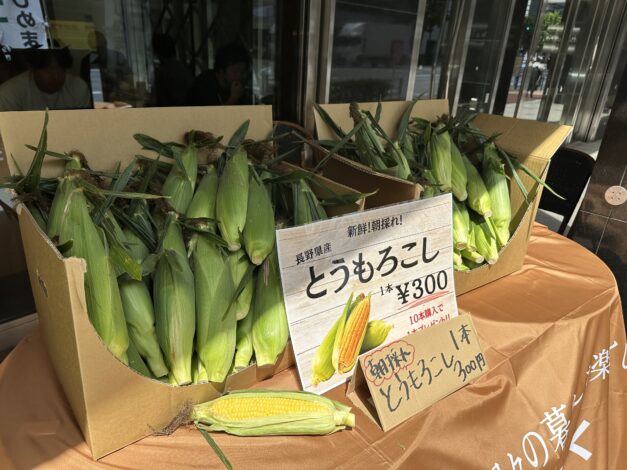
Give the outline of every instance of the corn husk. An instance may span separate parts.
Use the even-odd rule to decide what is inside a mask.
[[[495,264],[498,260],[498,248],[496,238],[491,235],[487,222],[477,222],[471,219],[471,225],[474,235],[474,239],[476,246],[476,251],[490,264]]]
[[[376,348],[385,342],[389,333],[394,326],[381,320],[373,320],[368,322],[360,351],[361,354]]]
[[[458,201],[464,201],[468,198],[467,187],[467,174],[466,167],[463,162],[461,152],[455,143],[451,139],[451,160],[452,164],[451,181],[451,189],[453,194]]]
[[[72,245],[66,254],[69,257],[76,257],[83,258],[86,263],[86,271],[84,281],[88,316],[95,329],[105,344],[116,357],[126,364],[128,363],[127,351],[129,340],[122,303],[113,265],[109,257],[108,246],[105,236],[94,224],[89,213],[87,201],[81,187],[77,187],[71,191],[63,211],[62,221],[59,230],[59,240],[62,245],[72,241]]]
[[[236,339],[236,350],[233,367],[233,371],[237,372],[246,368],[249,366],[253,355],[252,331],[253,315],[250,314],[237,322]]]
[[[468,196],[467,201],[468,206],[478,213],[486,217],[490,217],[492,213],[490,196],[479,173],[475,167],[465,155],[462,155],[462,159],[466,167],[468,184],[467,189]]]
[[[198,159],[197,150],[193,145],[189,145],[182,150],[178,149],[174,149],[175,161],[162,187],[162,194],[169,197],[168,202],[171,207],[180,214],[186,214],[188,208],[192,200],[196,183],[198,167]]]
[[[181,231],[174,214],[170,213],[167,217],[166,230],[163,240],[163,252],[158,262],[154,276],[153,293],[157,337],[163,353],[165,361],[171,374],[170,380],[179,385],[191,384],[192,378],[191,364],[195,331],[195,300],[194,277],[190,268]]]
[[[248,256],[243,250],[241,250],[229,254],[227,259],[230,271],[232,275],[235,288],[239,286],[247,272],[251,266]],[[241,320],[247,316],[251,308],[253,294],[254,288],[253,277],[249,275],[249,279],[246,283],[245,287],[237,297],[233,306],[237,320]]]
[[[217,171],[213,165],[210,165],[197,187],[190,205],[187,212],[187,217],[193,219],[198,218],[207,219],[207,227],[211,230],[215,232],[216,204],[218,185],[218,178]]]
[[[270,197],[265,187],[256,175],[251,172],[249,183],[249,188],[246,221],[242,237],[244,247],[252,263],[256,265],[260,265],[272,250],[275,243],[275,235],[274,212]]]
[[[462,250],[468,246],[468,234],[470,229],[468,224],[469,216],[465,204],[453,200],[453,211],[452,215],[453,231],[453,237],[454,247],[458,250]]]
[[[244,230],[247,216],[249,181],[248,161],[246,151],[240,147],[227,159],[222,173],[219,178],[216,205],[216,217],[222,238],[228,243],[230,251],[238,251],[241,247],[241,234]]]
[[[230,305],[235,289],[232,274],[225,256],[219,248],[207,237],[201,235],[196,238],[192,253],[196,293],[196,322],[197,326],[196,349],[199,357],[206,371],[208,380],[212,382],[223,382],[228,374],[234,357],[236,344],[236,322],[235,309]]]
[[[257,366],[273,365],[286,346],[289,334],[287,320],[280,279],[276,251],[274,251],[264,262],[257,275],[253,300],[253,316],[252,336]]]
[[[452,184],[452,170],[451,147],[451,140],[448,132],[437,133],[444,127],[440,124],[432,134],[428,144],[428,156],[430,168],[434,178],[440,186],[441,191],[447,191],[451,190]]]
[[[511,221],[511,205],[508,184],[504,169],[504,164],[500,162],[496,149],[495,144],[487,144],[484,150],[484,156],[482,162],[482,175],[488,192],[490,196],[492,212],[491,218],[494,224],[497,241],[499,247],[505,246],[509,240],[510,236],[509,226]]]
[[[355,416],[351,413],[349,407],[325,397],[306,392],[290,391],[258,390],[232,392],[212,401],[196,405],[190,419],[203,424],[206,430],[213,431],[221,431],[240,436],[285,435],[320,435],[329,434],[355,425]]]
[[[293,197],[294,203],[294,225],[298,226],[310,223],[315,221],[327,219],[327,215],[322,205],[316,197],[306,179],[301,179],[292,184]]]

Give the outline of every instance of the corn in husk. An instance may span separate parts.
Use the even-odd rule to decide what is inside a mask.
[[[332,433],[355,425],[355,417],[347,406],[325,397],[306,392],[261,390],[231,392],[210,402],[195,405],[190,419],[205,425],[208,431],[221,431],[240,436],[283,435],[323,435]]]
[[[216,204],[218,185],[218,177],[217,172],[214,166],[210,165],[197,187],[187,212],[187,217],[193,219],[207,219],[206,226],[213,231],[215,231]]]
[[[360,351],[361,354],[376,348],[382,344],[386,340],[389,333],[394,326],[381,320],[373,320],[368,322]]]
[[[222,238],[227,242],[230,251],[238,251],[241,247],[241,234],[245,227],[247,216],[249,181],[248,161],[246,151],[240,147],[234,151],[232,155],[227,158],[223,171],[219,178],[216,206],[216,217]]]
[[[507,178],[504,171],[504,165],[500,162],[495,145],[491,143],[485,147],[482,165],[482,175],[487,190],[490,196],[492,212],[491,218],[494,223],[495,232],[499,248],[505,246],[509,240],[510,234],[509,227],[511,220],[511,206]]]
[[[195,299],[194,278],[187,259],[187,255],[181,231],[175,214],[170,213],[167,218],[165,235],[163,239],[163,252],[158,262],[154,277],[153,294],[157,336],[167,365],[170,372],[170,380],[179,385],[191,383],[192,379],[191,365],[195,330]]]
[[[253,170],[250,176],[246,221],[242,237],[244,247],[252,263],[256,265],[260,265],[273,249],[275,242],[274,210],[268,192]]]
[[[327,214],[323,207],[311,189],[311,188],[305,179],[300,179],[292,185],[294,204],[294,225],[297,226],[307,224],[315,221],[327,219]]]
[[[53,239],[59,236],[60,227],[63,220],[66,203],[71,193],[77,187],[75,182],[76,176],[71,175],[71,171],[78,170],[82,167],[78,156],[73,156],[65,165],[65,174],[60,180],[55,193],[48,216],[46,231],[49,238]]]
[[[451,139],[451,160],[452,164],[451,181],[451,189],[453,194],[458,201],[464,201],[468,198],[467,187],[467,171],[462,158],[461,152],[455,143]]]
[[[236,340],[236,321],[235,310],[230,304],[235,291],[232,275],[226,258],[218,247],[210,240],[201,234],[195,240],[192,252],[195,279],[197,332],[196,339],[196,350],[205,369],[209,381],[216,382],[223,382],[231,367],[235,352]]]
[[[129,337],[129,345],[127,351],[128,361],[128,365],[134,370],[142,375],[150,378],[154,378],[154,377],[137,350],[131,339]]]
[[[465,204],[453,200],[453,210],[452,214],[453,232],[453,237],[454,247],[460,251],[468,246],[469,222],[469,216]]]
[[[186,214],[188,208],[192,200],[196,183],[198,164],[198,159],[197,150],[193,145],[189,145],[182,150],[175,148],[174,153],[175,157],[175,161],[162,187],[162,194],[169,197],[168,202],[173,209],[179,213]]]
[[[252,336],[255,355],[258,366],[273,365],[285,348],[288,340],[288,326],[279,273],[276,251],[267,257],[257,275],[253,300],[253,316]]]
[[[252,266],[247,255],[243,250],[241,250],[229,254],[227,259],[232,276],[235,288],[237,288],[243,280],[248,271]],[[253,277],[249,276],[244,288],[237,297],[233,306],[237,321],[245,318],[249,313],[251,307],[254,288]]]
[[[440,124],[433,132],[428,144],[428,155],[430,168],[434,178],[440,186],[441,191],[447,191],[451,190],[452,184],[452,170],[451,147],[451,141],[450,136],[447,131],[440,132],[444,126]]]
[[[465,155],[462,155],[462,159],[466,167],[468,184],[467,189],[468,196],[467,201],[468,206],[478,213],[486,217],[490,217],[492,213],[490,196],[485,186],[483,179],[475,167]]]
[[[498,259],[498,250],[496,238],[492,236],[487,223],[485,221],[478,223],[471,219],[471,226],[473,231],[475,244],[476,244],[476,251],[490,264],[494,264]]]
[[[252,333],[252,329],[253,315],[250,314],[237,322],[236,339],[236,350],[233,367],[234,373],[244,369],[249,366],[253,354]]]
[[[86,262],[86,271],[84,281],[88,316],[96,331],[113,354],[124,363],[128,363],[127,351],[129,340],[120,293],[113,266],[108,253],[108,245],[103,233],[95,226],[90,216],[86,199],[82,189],[79,187],[72,190],[67,199],[63,212],[62,220],[59,230],[59,240],[62,245],[72,240],[72,245],[65,255],[83,258]]]

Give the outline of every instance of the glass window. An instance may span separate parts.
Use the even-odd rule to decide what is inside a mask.
[[[416,0],[396,0],[385,2],[374,0],[348,1],[338,0],[336,4],[331,59],[329,102],[393,100],[402,100],[406,98],[418,5]]]
[[[0,83],[4,84],[20,74],[24,83],[38,93],[43,91],[49,100],[30,103],[29,109],[89,107],[215,105],[272,103],[275,95],[275,81],[277,6],[276,0],[135,0],[95,1],[45,0],[50,36],[56,48],[62,51],[50,52],[43,51],[33,60],[31,51],[14,51],[9,64],[0,65]],[[0,110],[2,106],[2,94],[0,89]],[[45,78],[30,80],[32,76]],[[9,91],[19,90],[13,85]],[[39,70],[33,65],[39,61]],[[57,78],[45,80],[55,74]]]

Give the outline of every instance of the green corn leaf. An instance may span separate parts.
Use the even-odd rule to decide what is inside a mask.
[[[228,147],[234,148],[241,144],[244,140],[248,131],[250,120],[246,120],[234,133],[230,139],[228,143]]]
[[[343,138],[346,136],[346,133],[337,125],[326,111],[320,106],[316,103],[314,103],[314,108],[318,113],[325,124],[329,126],[338,137]]]
[[[197,421],[194,422],[195,426],[203,436],[207,442],[211,447],[223,464],[227,470],[232,470],[233,468],[230,462],[215,441],[210,435],[208,431],[204,427],[204,426]]]
[[[132,135],[136,141],[145,149],[154,151],[161,155],[166,156],[170,158],[174,158],[174,155],[172,147],[157,140],[147,135],[139,133]]]

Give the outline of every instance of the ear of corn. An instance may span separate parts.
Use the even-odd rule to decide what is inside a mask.
[[[465,155],[462,155],[462,159],[466,168],[468,184],[467,189],[468,196],[467,203],[474,211],[486,217],[490,217],[492,213],[490,196],[479,173],[475,167]]]
[[[218,177],[216,169],[213,165],[209,165],[206,173],[201,180],[197,187],[190,205],[186,214],[188,218],[198,218],[211,219],[207,224],[210,229],[215,230],[216,207],[216,203],[218,184]]]
[[[478,223],[471,219],[471,226],[473,230],[476,247],[477,252],[490,264],[494,264],[498,259],[498,250],[496,238],[492,237],[490,230],[486,228],[487,224],[486,222]]]
[[[341,374],[348,372],[353,368],[360,351],[363,342],[370,313],[370,296],[363,298],[358,298],[351,309],[346,319],[339,325],[334,344],[334,348],[332,358],[333,365],[336,371]]]
[[[464,201],[468,198],[467,189],[467,174],[466,167],[463,162],[461,152],[455,143],[451,139],[451,153],[452,171],[451,175],[452,193],[458,201]]]
[[[278,266],[276,250],[266,258],[257,275],[253,300],[253,316],[252,336],[255,355],[258,366],[273,365],[286,346],[289,334],[286,314]]]
[[[245,227],[247,215],[249,184],[249,178],[248,161],[246,151],[240,147],[227,159],[222,173],[219,178],[216,205],[216,216],[221,235],[228,244],[230,251],[238,251],[241,247],[240,236]]]
[[[508,184],[504,171],[504,166],[498,157],[496,147],[491,143],[486,146],[484,150],[484,155],[482,163],[482,175],[488,192],[490,196],[492,212],[491,218],[494,221],[496,236],[499,247],[505,246],[509,240],[510,234],[509,229],[509,225],[511,221],[511,207]]]
[[[386,339],[393,326],[393,325],[380,320],[373,320],[368,322],[362,345],[360,351],[360,355],[381,345]]]
[[[63,212],[62,221],[59,231],[59,239],[61,244],[73,241],[72,245],[66,255],[82,258],[86,261],[85,286],[85,292],[88,315],[96,331],[107,346],[116,357],[126,364],[128,363],[127,352],[129,339],[119,290],[113,266],[109,258],[106,240],[94,224],[90,216],[86,198],[81,188],[75,188],[68,197]]]
[[[469,272],[470,270],[470,268],[464,264],[456,264],[454,265],[454,269],[455,271],[464,272]]]
[[[323,435],[332,433],[355,425],[355,418],[349,407],[325,397],[305,392],[295,392],[262,390],[232,392],[212,401],[194,406],[191,419],[207,425],[209,431],[221,431],[241,436],[280,435]]]
[[[465,249],[461,251],[461,255],[463,259],[474,262],[474,263],[479,264],[483,263],[485,260],[483,256],[473,249],[474,250],[467,249]]]
[[[142,240],[132,231],[128,229],[123,229],[123,233],[124,235],[126,248],[133,259],[140,264],[147,258],[150,253],[148,249]]]
[[[236,341],[236,352],[235,354],[233,370],[237,372],[246,368],[249,366],[253,354],[252,331],[253,315],[250,314],[237,322]]]
[[[188,208],[192,200],[196,183],[198,162],[197,149],[192,145],[188,145],[183,151],[177,150],[174,151],[175,161],[162,187],[162,194],[169,197],[168,202],[172,208],[181,214],[186,214]]]
[[[452,225],[453,223],[453,237],[454,247],[459,250],[466,248],[468,245],[468,240],[469,226],[467,222],[469,219],[467,210],[465,204],[453,200]]]
[[[336,372],[332,359],[336,335],[340,324],[341,324],[346,314],[344,312],[343,315],[337,319],[332,328],[328,331],[316,352],[312,361],[312,385],[315,386],[331,378]],[[345,307],[345,310],[350,308],[352,300],[352,293],[351,296]]]
[[[439,133],[434,131],[429,141],[428,148],[428,153],[430,168],[435,180],[441,185],[440,189],[444,191],[450,191],[452,186],[452,173],[451,144],[450,135],[446,132]],[[440,125],[436,130],[440,130],[444,126]]]
[[[53,239],[58,236],[64,213],[64,209],[70,194],[76,188],[75,177],[70,174],[72,171],[81,169],[81,165],[80,160],[77,156],[73,156],[65,165],[65,174],[60,180],[53,199],[48,217],[46,232],[49,238]]]
[[[213,242],[201,234],[197,239],[192,256],[193,258],[196,299],[196,322],[197,326],[196,347],[200,360],[206,371],[208,380],[212,382],[223,382],[230,370],[235,352],[236,342],[236,322],[235,309],[230,305],[235,289],[231,272],[225,258]]]
[[[453,254],[453,262],[454,266],[458,266],[463,264],[463,260],[461,255],[462,254],[457,251],[454,251]]]
[[[268,193],[265,187],[255,174],[250,173],[249,188],[246,221],[242,238],[245,250],[253,264],[260,265],[273,249],[275,242],[274,210]]]
[[[192,380],[194,384],[201,383],[205,383],[209,381],[208,379],[206,370],[196,354],[192,357]]]
[[[155,378],[153,376],[141,357],[131,339],[129,339],[129,345],[127,350],[128,360],[128,365],[134,370],[142,375],[151,378]]]
[[[327,219],[326,211],[313,192],[308,182],[304,179],[299,179],[298,181],[292,184],[292,188],[294,201],[294,225],[297,226],[307,224],[315,221]]]
[[[164,355],[165,361],[171,373],[171,379],[179,385],[189,384],[192,380],[191,365],[195,327],[195,308],[194,277],[190,268],[181,231],[174,214],[170,213],[166,225],[166,230],[163,242],[163,253],[158,262],[154,277],[153,294],[157,337]]]
[[[152,373],[156,377],[162,377],[168,374],[168,369],[164,361],[155,330],[155,318],[152,300],[147,283],[131,279],[120,281],[119,286],[130,339],[134,344],[138,353],[145,358]]]
[[[227,259],[235,288],[235,290],[239,286],[251,265],[248,257],[243,250],[239,250],[228,255]],[[233,306],[237,320],[240,320],[246,317],[249,313],[251,306],[254,288],[252,275],[247,282],[243,290],[238,296]]]

